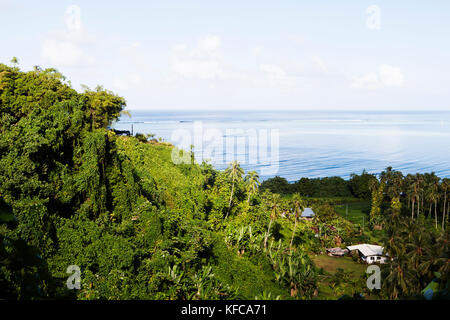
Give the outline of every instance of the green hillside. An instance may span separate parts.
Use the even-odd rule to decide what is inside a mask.
[[[126,101],[101,87],[79,93],[72,89],[61,74],[52,69],[22,72],[17,68],[0,65],[0,99],[1,120],[0,124],[1,228],[1,269],[0,278],[2,298],[157,299],[213,299],[269,297],[290,297],[289,288],[276,279],[267,250],[260,248],[251,255],[239,253],[231,242],[228,224],[247,224],[249,215],[240,216],[241,221],[235,220],[239,212],[250,212],[245,187],[241,177],[230,183],[226,172],[218,172],[209,165],[192,163],[175,165],[171,158],[173,148],[170,144],[148,143],[133,137],[121,137],[106,129],[120,114]],[[80,268],[81,290],[66,289],[67,268],[73,264]],[[265,217],[256,235],[260,235],[269,218],[264,212],[260,212]],[[229,202],[231,183],[234,199]],[[225,224],[224,215],[230,215]]]
[[[428,176],[435,213],[435,229],[430,220],[426,226],[417,204],[417,219],[409,219],[410,207],[414,208],[420,184],[411,176],[404,179],[414,182],[411,197],[402,197],[403,175],[388,168],[379,179],[364,172],[362,176],[353,175],[348,185],[339,179],[304,180],[294,188],[312,196],[306,199],[298,193],[269,191],[275,187],[283,190],[285,184],[278,178],[260,189],[259,175],[254,171],[245,172],[235,160],[225,171],[217,171],[208,163],[196,164],[193,154],[183,150],[184,162],[173,161],[181,152],[168,143],[149,141],[145,135],[121,136],[109,129],[126,107],[125,99],[101,87],[77,92],[57,70],[36,67],[27,73],[0,63],[0,299],[304,299],[337,298],[344,293],[352,297],[371,294],[371,298],[399,298],[416,296],[440,271],[443,286],[448,280],[449,268],[448,252],[449,235],[443,210],[442,231],[438,229],[437,214],[438,199],[446,209],[447,191],[434,174]],[[390,255],[398,258],[381,270],[386,279],[380,292],[368,292],[362,266],[356,261],[346,261],[341,267],[358,270],[358,275],[342,270],[337,260],[323,257],[324,249],[375,240],[383,243]],[[346,202],[349,194],[363,198],[372,197],[371,204],[353,198],[349,217],[335,207]],[[305,207],[312,207],[315,213],[313,220],[300,219]],[[363,216],[370,220],[361,227],[358,219]],[[384,229],[374,232],[374,226]]]

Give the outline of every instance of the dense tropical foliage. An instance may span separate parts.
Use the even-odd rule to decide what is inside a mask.
[[[171,159],[173,146],[144,136],[119,136],[107,128],[121,115],[126,104],[124,99],[101,87],[77,92],[57,70],[36,68],[28,72],[20,71],[15,60],[14,66],[0,65],[0,298],[15,299],[264,299],[319,299],[324,282],[342,294],[350,285],[352,295],[363,291],[364,275],[360,280],[342,282],[349,276],[343,271],[330,276],[311,259],[327,248],[367,241],[367,235],[360,225],[351,222],[336,212],[336,206],[350,198],[371,199],[371,226],[383,225],[386,250],[396,259],[384,269],[387,284],[378,297],[408,297],[419,293],[436,272],[440,272],[442,281],[448,281],[449,264],[448,239],[449,186],[448,179],[441,180],[433,174],[406,176],[389,168],[378,177],[364,172],[346,181],[340,178],[302,179],[293,185],[278,177],[260,183],[257,172],[246,172],[234,161],[226,171],[218,171],[206,162],[198,164],[190,153],[191,164],[176,164]],[[80,267],[81,290],[71,290],[66,286],[68,266]],[[305,206],[311,206],[317,214],[312,220],[300,219]]]
[[[362,199],[369,199],[371,196],[370,183],[375,177],[375,176],[364,171],[359,175],[353,173],[348,181],[340,177],[308,178],[302,178],[296,182],[290,183],[284,178],[278,176],[265,180],[261,185],[261,190],[268,190],[285,195],[290,194],[299,193],[308,197],[354,197]]]

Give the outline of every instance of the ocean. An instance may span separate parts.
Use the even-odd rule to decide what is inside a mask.
[[[364,170],[370,173],[379,173],[389,166],[404,173],[434,172],[441,177],[450,177],[450,112],[444,111],[416,112],[392,111],[266,111],[262,112],[248,111],[183,111],[175,112],[130,110],[132,117],[123,116],[113,127],[120,130],[131,130],[135,133],[150,133],[183,149],[189,149],[190,144],[194,145],[194,154],[198,162],[207,159],[218,169],[225,169],[232,160],[238,160],[246,171],[253,170],[259,172],[261,181],[277,175],[284,177],[291,182],[296,181],[303,177],[323,177],[338,176],[348,179],[351,173],[360,173]]]

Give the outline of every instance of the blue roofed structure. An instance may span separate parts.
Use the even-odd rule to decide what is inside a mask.
[[[314,211],[310,208],[305,208],[302,213],[301,217],[304,218],[313,218],[315,215]]]

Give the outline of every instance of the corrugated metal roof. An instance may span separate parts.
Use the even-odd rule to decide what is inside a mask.
[[[303,211],[301,216],[304,217],[314,217],[315,214],[311,208],[305,208]]]
[[[351,251],[356,250],[358,250],[365,256],[383,255],[383,249],[385,249],[381,246],[368,244],[361,244],[357,245],[351,246],[346,247]]]

